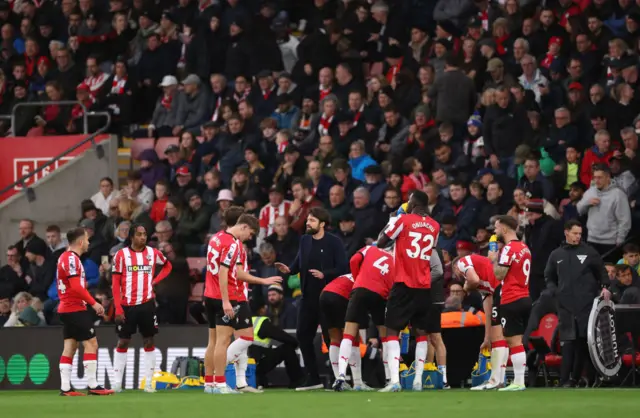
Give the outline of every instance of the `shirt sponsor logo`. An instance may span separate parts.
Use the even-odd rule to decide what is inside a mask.
[[[127,271],[130,272],[150,273],[152,272],[152,266],[148,265],[135,265],[131,266],[127,266]]]

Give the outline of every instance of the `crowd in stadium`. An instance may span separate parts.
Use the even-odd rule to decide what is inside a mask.
[[[90,231],[91,245],[83,260],[89,287],[106,308],[110,306],[110,257],[122,247],[132,223],[143,223],[174,269],[156,290],[160,323],[205,323],[204,310],[192,292],[202,280],[202,265],[186,262],[205,256],[208,237],[224,228],[223,210],[238,204],[260,219],[260,234],[248,245],[251,271],[262,278],[280,274],[274,262],[290,263],[295,258],[310,208],[323,205],[331,214],[331,231],[342,240],[347,258],[375,238],[414,189],[427,192],[431,216],[442,225],[438,245],[444,255],[448,310],[482,309],[474,294],[461,295],[460,283],[451,278],[451,261],[455,256],[488,252],[491,216],[506,213],[519,219],[520,233],[532,252],[530,291],[534,302],[545,289],[544,269],[550,253],[563,243],[562,222],[578,218],[585,226],[585,240],[603,256],[619,296],[628,288],[640,288],[640,205],[638,133],[640,129],[640,0],[459,0],[385,1],[135,0],[0,0],[0,114],[10,114],[16,104],[32,101],[52,102],[41,107],[21,107],[15,113],[15,126],[0,118],[1,135],[61,135],[82,133],[84,111],[109,111],[113,117],[109,132],[126,138],[180,138],[159,156],[153,147],[139,154],[140,165],[117,190],[112,179],[103,178],[94,195],[79,203],[78,224]],[[45,237],[36,236],[32,220],[20,222],[21,240],[6,250],[7,262],[0,270],[0,324],[7,326],[57,324],[56,259],[67,247],[59,226],[48,226]],[[251,288],[252,307],[267,306],[268,317],[281,328],[295,328],[299,277],[285,275],[282,286]],[[103,125],[101,118],[89,116],[89,133]],[[59,100],[76,100],[84,105],[57,105]],[[113,307],[102,321],[113,321]]]

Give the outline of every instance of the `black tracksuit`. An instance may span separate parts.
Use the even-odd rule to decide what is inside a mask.
[[[559,330],[559,337],[562,342],[562,358],[561,377],[562,383],[569,383],[571,371],[573,371],[573,380],[579,380],[585,364],[590,365],[587,344],[587,331],[589,316],[594,299],[600,295],[602,287],[609,285],[609,279],[602,258],[596,250],[586,243],[581,243],[575,246],[564,243],[562,247],[555,250],[550,254],[545,270],[547,288],[555,293],[558,306]],[[588,372],[592,371],[593,367],[588,367]]]

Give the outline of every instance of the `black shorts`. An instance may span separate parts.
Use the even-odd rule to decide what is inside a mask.
[[[384,326],[386,304],[386,300],[379,294],[365,288],[357,288],[352,290],[348,304],[345,318],[345,322],[357,323],[360,329],[367,329],[369,324],[369,314],[375,326]]]
[[[493,302],[491,314],[491,326],[500,326],[501,324],[500,310],[501,292],[501,285],[495,289],[493,296]]]
[[[530,298],[526,297],[510,303],[501,305],[500,308],[501,322],[503,329],[503,333],[505,337],[511,337],[519,335],[524,335],[526,327],[528,323],[531,310],[532,302]]]
[[[62,313],[58,314],[63,325],[63,339],[72,339],[79,342],[89,340],[95,337],[95,332],[93,320],[93,313],[88,311],[76,311],[78,312]]]
[[[395,283],[392,288],[387,304],[385,319],[385,326],[391,330],[402,331],[409,323],[415,328],[424,331],[428,329],[428,316],[431,305],[430,289],[414,288],[410,288],[403,283]]]
[[[240,330],[250,328],[252,327],[251,311],[247,302],[230,301],[235,313],[234,319],[229,319],[223,311],[222,300],[209,298],[205,297],[205,310],[209,324],[209,329],[214,329],[218,326],[226,326],[234,328],[234,330]]]
[[[124,339],[129,339],[139,331],[143,338],[148,338],[152,337],[158,333],[158,323],[156,313],[155,299],[139,305],[127,306],[122,306],[124,313],[125,319],[124,323],[116,326],[116,332],[119,338]]]
[[[349,302],[349,300],[335,293],[328,291],[326,291],[321,293],[319,300],[320,307],[322,318],[322,325],[330,329],[343,329],[345,324],[345,319]]]
[[[443,310],[444,304],[439,302],[438,304],[432,304],[428,314],[427,321],[427,325],[425,331],[430,334],[441,333],[441,315]]]

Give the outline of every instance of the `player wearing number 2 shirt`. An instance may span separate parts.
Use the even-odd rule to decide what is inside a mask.
[[[495,232],[499,240],[506,243],[500,253],[490,252],[489,256],[494,265],[494,271],[497,279],[503,281],[501,293],[500,312],[503,333],[509,346],[511,358],[514,370],[514,382],[506,388],[499,389],[505,391],[520,391],[525,389],[524,376],[526,365],[526,356],[522,342],[522,337],[528,322],[532,304],[528,288],[531,265],[531,254],[528,247],[518,239],[516,232],[518,225],[517,220],[510,216],[503,215],[496,217]]]
[[[423,191],[413,191],[407,206],[407,214],[394,218],[385,229],[378,241],[378,247],[385,248],[395,240],[394,258],[395,270],[395,282],[391,290],[387,305],[385,323],[388,333],[387,341],[390,382],[382,391],[387,392],[399,391],[399,368],[400,348],[398,340],[399,331],[411,324],[418,334],[416,352],[416,369],[423,367],[427,353],[427,330],[429,321],[431,274],[430,260],[432,251],[436,245],[440,227],[438,223],[428,215],[428,197]]]

